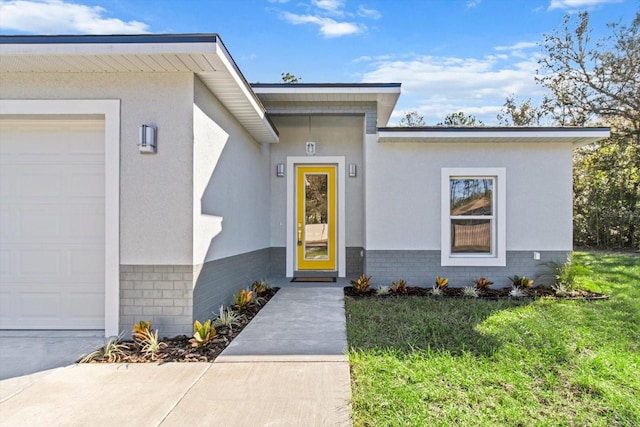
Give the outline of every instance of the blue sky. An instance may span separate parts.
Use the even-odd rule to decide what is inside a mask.
[[[0,33],[5,34],[113,34],[136,33],[218,33],[249,82],[278,82],[282,72],[290,72],[301,78],[304,83],[325,82],[402,82],[402,95],[389,124],[395,124],[404,111],[417,110],[429,125],[442,121],[447,114],[459,111],[475,115],[489,125],[493,124],[506,96],[515,95],[521,100],[542,96],[543,90],[534,80],[543,35],[560,28],[564,14],[590,10],[594,40],[606,34],[606,23],[622,21],[628,24],[640,7],[640,0],[199,0],[0,0]]]

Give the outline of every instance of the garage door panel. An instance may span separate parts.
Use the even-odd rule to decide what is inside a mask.
[[[83,275],[90,275],[90,277],[94,277],[105,274],[104,263],[101,258],[103,252],[100,247],[95,249],[79,251],[70,250],[68,254],[69,258],[69,274],[73,276],[80,277]]]
[[[0,120],[0,164],[1,168],[0,251],[2,255],[0,294],[0,328],[7,329],[43,328],[52,329],[100,329],[104,328],[105,227],[104,184],[104,127],[94,122],[64,120],[63,124],[48,120],[38,122],[30,121],[28,127],[12,121]]]
[[[35,251],[31,250],[23,250],[18,253],[19,263],[20,269],[17,273],[22,276],[40,276],[44,275],[49,276],[54,275],[58,276],[62,272],[61,265],[61,255],[59,251],[55,250],[39,250]]]
[[[104,188],[105,183],[103,174],[87,173],[77,173],[72,176],[69,183],[70,191],[70,197],[76,199],[78,198],[83,199],[99,199],[103,197],[103,191],[95,191],[98,189]]]
[[[18,224],[17,230],[18,232],[14,239],[18,241],[24,242],[28,240],[42,242],[48,239],[58,239],[62,233],[61,220],[60,213],[50,209],[46,209],[41,207],[25,206],[20,211],[15,213]]]

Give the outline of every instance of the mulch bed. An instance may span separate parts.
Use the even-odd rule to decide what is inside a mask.
[[[208,343],[200,347],[193,347],[189,341],[191,336],[182,335],[171,338],[163,338],[159,340],[167,345],[152,355],[142,353],[141,346],[134,340],[125,340],[121,341],[123,353],[116,361],[110,361],[100,357],[85,363],[133,363],[196,362],[213,362],[217,357],[250,322],[280,288],[274,287],[267,290],[259,296],[264,299],[263,305],[251,304],[241,312],[240,326],[235,326],[231,329],[221,326],[216,328],[216,336]]]
[[[588,291],[578,290],[564,296],[558,296],[552,288],[544,286],[538,286],[523,290],[523,297],[518,298],[539,298],[576,299],[593,300],[608,299],[608,295]],[[415,296],[435,297],[431,294],[431,288],[407,286],[405,293],[395,293],[391,291],[386,295],[376,295],[376,290],[372,288],[363,293],[357,292],[353,286],[348,286],[344,288],[344,295],[352,297],[375,297],[379,298],[390,297]],[[491,289],[479,290],[479,299],[491,299],[512,298],[509,294],[512,288],[508,287],[500,289]],[[442,295],[436,298],[448,297],[459,298],[468,298],[463,296],[463,288],[455,287],[447,287],[442,290]]]

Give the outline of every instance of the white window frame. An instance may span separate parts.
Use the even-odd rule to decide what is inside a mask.
[[[441,266],[506,266],[506,168],[441,168]],[[491,238],[492,250],[490,254],[477,254],[469,253],[455,254],[451,252],[450,178],[484,179],[489,178],[494,179],[493,200],[492,234]]]

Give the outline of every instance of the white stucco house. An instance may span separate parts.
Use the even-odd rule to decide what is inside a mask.
[[[609,128],[395,128],[386,126],[400,94],[401,84],[248,84],[217,34],[186,35],[66,36],[0,36],[0,204],[1,226],[0,329],[104,329],[106,335],[114,335],[142,319],[151,320],[165,335],[190,333],[193,320],[206,318],[234,293],[258,278],[304,275],[354,277],[363,273],[373,276],[374,283],[387,284],[401,278],[413,285],[431,285],[436,275],[449,277],[452,285],[468,285],[473,277],[484,276],[503,286],[512,274],[532,276],[543,261],[563,260],[572,247],[572,148],[608,137]]]

